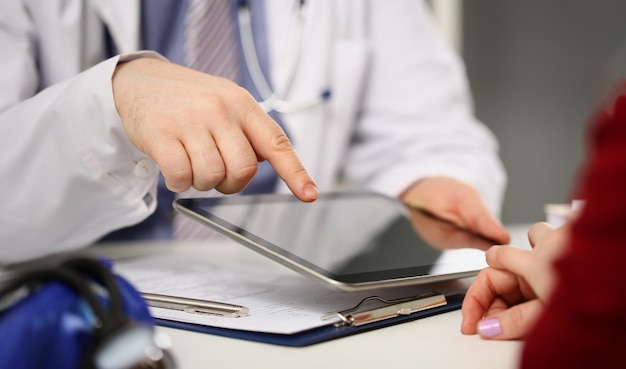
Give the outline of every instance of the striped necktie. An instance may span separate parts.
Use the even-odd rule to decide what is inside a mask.
[[[184,49],[185,53],[185,64],[190,68],[213,75],[224,77],[235,82],[239,82],[240,70],[240,62],[238,44],[234,27],[234,23],[229,0],[190,0],[186,17],[186,25]]]
[[[240,47],[234,16],[232,12],[233,0],[190,0],[185,21],[185,39],[184,43],[185,63],[190,68],[210,74],[227,78],[237,83],[241,84],[254,95],[256,87],[246,79],[242,79],[242,73],[248,73],[242,63]],[[176,213],[174,220],[173,233],[175,238],[181,240],[187,240],[208,239],[216,233],[205,226]],[[268,162],[262,162],[254,179],[243,192],[248,193],[268,193],[274,190],[278,177]],[[192,189],[180,195],[182,197],[205,197],[210,195],[206,192],[202,192]],[[258,14],[263,14],[263,9],[257,4],[253,4]],[[263,29],[257,36],[264,37]],[[278,116],[272,115],[275,120],[280,122]],[[216,196],[214,191],[211,195]]]

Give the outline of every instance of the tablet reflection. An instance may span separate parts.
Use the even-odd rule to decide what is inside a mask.
[[[472,248],[485,251],[496,243],[479,235],[459,227],[435,216],[421,209],[407,207],[409,211],[410,219],[411,223],[415,230],[431,247],[441,250],[449,249]]]

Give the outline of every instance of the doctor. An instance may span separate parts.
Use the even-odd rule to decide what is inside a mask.
[[[87,245],[113,230],[143,221],[155,210],[159,168],[169,189],[180,193],[191,187],[228,193],[242,191],[255,173],[258,161],[268,160],[283,180],[275,191],[291,191],[303,201],[313,201],[319,192],[346,185],[367,188],[395,196],[504,243],[509,236],[496,219],[505,187],[505,174],[497,153],[497,144],[491,133],[473,117],[467,85],[459,59],[441,41],[423,3],[415,0],[371,1],[315,0],[300,6],[301,1],[285,0],[252,1],[248,7],[263,7],[261,18],[265,32],[269,85],[284,88],[260,106],[246,91],[229,81],[181,67],[152,52],[142,52],[140,0],[51,0],[35,4],[22,0],[5,0],[0,5],[0,144],[4,151],[0,159],[1,190],[0,239],[5,247],[0,262],[12,262]],[[279,118],[290,139],[262,109],[283,111]],[[294,29],[300,11],[305,22]],[[115,50],[115,55],[108,58],[106,45]],[[243,41],[245,29],[238,28]]]

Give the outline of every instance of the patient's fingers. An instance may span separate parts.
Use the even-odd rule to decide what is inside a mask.
[[[518,276],[529,284],[524,286],[525,295],[529,295],[528,289],[532,291],[533,295],[542,299],[546,299],[553,287],[555,282],[555,273],[552,266],[554,258],[555,251],[551,250],[546,250],[549,252],[541,252],[537,249],[531,250],[526,250],[510,246],[494,246],[486,252],[486,259],[488,264],[493,268],[508,271]]]
[[[533,259],[531,251],[522,249],[507,245],[501,246],[496,245],[491,247],[486,253],[486,259],[489,266],[498,269],[507,270],[517,275],[527,278],[532,270],[533,268]]]
[[[476,330],[482,338],[496,340],[519,339],[524,337],[532,328],[541,314],[544,307],[540,300],[535,299],[511,307],[495,315],[489,316],[478,322]]]
[[[554,229],[551,225],[545,222],[535,223],[528,231],[528,237],[530,244],[533,248],[540,242],[546,238]]]
[[[507,271],[490,268],[486,268],[480,272],[468,290],[463,301],[462,310],[463,319],[461,328],[462,334],[472,334],[476,333],[477,324],[484,316],[498,312],[519,301],[522,297],[517,276]]]

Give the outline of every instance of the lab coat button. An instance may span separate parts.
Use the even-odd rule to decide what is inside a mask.
[[[134,173],[138,178],[145,179],[149,178],[155,174],[156,170],[156,165],[151,159],[146,158],[139,160],[136,164],[134,169]]]

